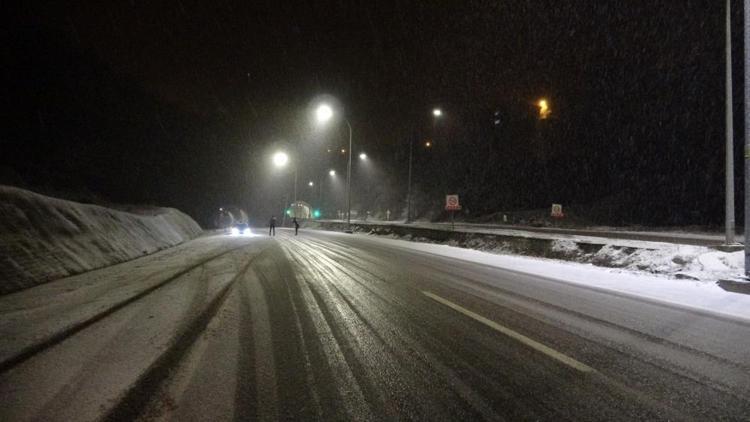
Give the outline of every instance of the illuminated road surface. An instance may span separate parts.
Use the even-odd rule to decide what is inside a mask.
[[[135,261],[61,280],[0,298],[0,420],[249,420],[692,420],[747,420],[750,416],[750,324],[547,279],[461,261],[376,242],[365,236],[305,231],[296,237],[281,229],[277,238],[211,236]]]

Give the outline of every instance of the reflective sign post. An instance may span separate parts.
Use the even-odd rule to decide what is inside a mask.
[[[459,196],[456,194],[446,195],[445,211],[448,211],[451,217],[451,231],[455,230],[454,212],[461,209],[461,206],[459,202]]]

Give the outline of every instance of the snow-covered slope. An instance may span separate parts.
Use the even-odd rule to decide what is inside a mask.
[[[83,204],[49,197],[13,187],[0,185],[0,295],[66,276],[121,262],[184,242],[201,234],[200,226],[185,214],[175,209],[168,208],[150,209],[147,214],[136,214],[93,205]]]

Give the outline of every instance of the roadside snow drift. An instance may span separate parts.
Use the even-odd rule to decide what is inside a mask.
[[[353,231],[373,235],[422,243],[431,243],[476,250],[502,255],[519,255],[570,261],[583,264],[591,264],[602,267],[615,268],[676,278],[715,282],[722,279],[734,280],[744,275],[744,251],[726,253],[709,247],[641,240],[636,240],[552,233],[542,233],[503,229],[467,229],[453,231],[441,228],[356,222],[351,225]],[[344,231],[346,223],[308,221],[308,227],[337,231]]]
[[[148,214],[138,214],[48,197],[18,188],[0,185],[0,294],[4,294],[59,278],[122,262],[178,244],[195,237],[202,231],[198,224],[185,214],[175,209],[167,208],[148,209]]]

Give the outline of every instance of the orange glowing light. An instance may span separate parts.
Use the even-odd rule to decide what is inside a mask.
[[[544,119],[548,118],[551,112],[548,101],[545,99],[540,99],[538,103],[540,119]]]

